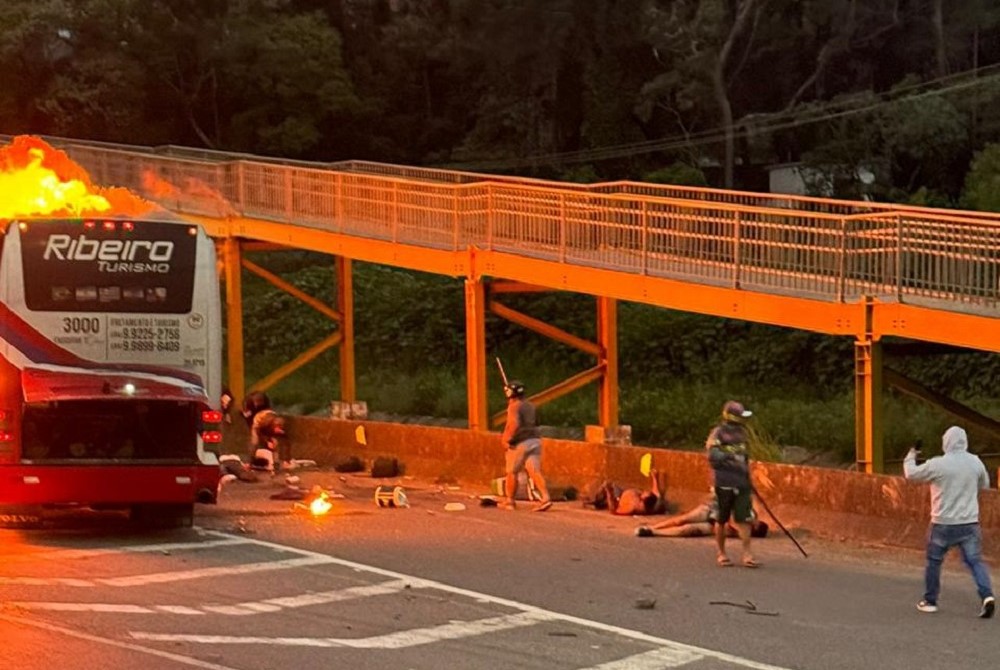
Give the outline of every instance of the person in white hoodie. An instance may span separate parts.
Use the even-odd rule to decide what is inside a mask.
[[[980,618],[993,617],[996,605],[988,569],[982,559],[981,547],[982,537],[979,522],[978,491],[989,488],[989,476],[983,463],[977,456],[968,452],[968,440],[965,430],[953,425],[944,432],[942,440],[943,455],[929,459],[923,464],[917,465],[917,448],[912,448],[904,458],[904,475],[909,480],[930,482],[931,520],[926,553],[925,584],[924,598],[916,606],[921,612],[932,613],[937,611],[942,562],[950,548],[957,546],[974,579],[981,602]]]

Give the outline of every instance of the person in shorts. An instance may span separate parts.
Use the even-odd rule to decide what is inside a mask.
[[[669,517],[656,524],[638,526],[635,531],[637,537],[705,537],[714,536],[719,514],[718,502],[714,492],[709,498],[689,511]],[[767,523],[759,519],[754,511],[751,523],[751,537],[762,538],[767,536],[769,527]],[[736,527],[731,522],[725,525],[726,536],[731,538],[739,536]]]
[[[517,487],[517,477],[520,472],[525,471],[541,497],[534,511],[545,511],[551,508],[552,504],[545,480],[541,471],[541,445],[540,432],[536,422],[536,411],[534,405],[524,397],[525,393],[524,383],[512,380],[505,384],[504,391],[508,401],[505,426],[500,440],[505,448],[505,486],[506,498],[502,506],[507,509],[515,509],[515,494]]]
[[[717,547],[717,565],[725,567],[733,565],[726,552],[727,523],[733,520],[742,545],[742,566],[755,568],[761,565],[754,559],[751,549],[751,523],[753,519],[751,498],[752,490],[749,467],[748,436],[745,423],[752,413],[739,402],[731,400],[724,404],[722,411],[722,421],[712,429],[706,442],[707,455],[714,474],[714,490],[719,512],[717,522],[714,529]]]

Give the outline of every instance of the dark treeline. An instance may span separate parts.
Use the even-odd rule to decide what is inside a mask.
[[[306,159],[363,159],[523,172],[568,179],[648,178],[757,189],[764,187],[762,165],[795,161],[824,168],[810,185],[816,192],[945,205],[990,206],[992,189],[963,188],[973,155],[997,139],[1000,128],[1000,7],[989,0],[695,0],[159,0],[6,0],[0,23],[0,125],[7,132],[33,132],[141,144],[173,143]]]
[[[1000,210],[1000,24],[1000,6],[993,0],[347,0],[4,0],[0,23],[0,132],[55,135],[149,145],[168,143],[310,160],[362,159],[512,173],[582,181],[630,179],[767,190],[767,165],[801,162],[812,194]],[[665,443],[701,439],[723,396],[737,391],[760,406],[779,442],[835,449],[848,461],[852,450],[852,341],[629,305],[621,313],[623,420],[635,424],[637,437]],[[459,417],[464,415],[462,300],[452,281],[368,266],[358,273],[360,391],[377,405]],[[925,384],[991,412],[1000,363],[994,355],[954,355],[890,361]],[[503,322],[491,322],[491,350],[500,350],[541,386],[588,363]],[[268,322],[276,297],[260,286],[261,298],[248,304],[259,341],[248,351],[269,351],[281,363],[322,337],[330,325],[312,315],[294,316],[295,327]],[[528,295],[514,305],[586,337],[594,331],[592,299]],[[894,441],[939,435],[939,416],[924,419],[902,405],[889,416]],[[329,272],[305,256],[282,269],[316,295],[328,291]],[[594,420],[591,401],[546,408],[548,418],[578,426]],[[321,405],[316,388],[331,388],[336,378],[317,364],[298,394]],[[287,384],[276,392],[296,396]]]

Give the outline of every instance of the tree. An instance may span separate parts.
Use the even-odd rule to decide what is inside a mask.
[[[966,176],[962,200],[963,206],[969,209],[987,211],[1000,212],[1000,144],[992,143],[976,154],[969,171]]]

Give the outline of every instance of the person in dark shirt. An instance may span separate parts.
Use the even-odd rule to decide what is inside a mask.
[[[714,488],[719,514],[714,530],[718,550],[717,564],[724,567],[733,565],[725,550],[727,533],[726,528],[730,518],[734,522],[742,544],[742,564],[746,567],[760,567],[751,552],[751,523],[753,519],[751,496],[752,490],[749,467],[748,438],[745,422],[753,414],[740,403],[732,400],[725,403],[722,410],[722,422],[712,429],[706,443],[708,459],[714,473]]]
[[[511,380],[504,385],[504,391],[508,401],[505,426],[501,438],[502,444],[505,448],[505,483],[506,499],[501,506],[507,509],[515,509],[514,497],[517,487],[517,475],[524,470],[542,497],[534,511],[547,511],[552,505],[546,483],[541,471],[541,445],[540,432],[536,422],[536,411],[534,405],[524,397],[525,389],[523,382]]]

